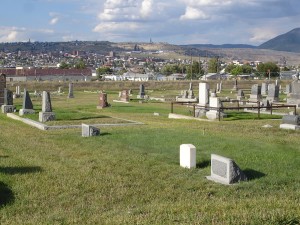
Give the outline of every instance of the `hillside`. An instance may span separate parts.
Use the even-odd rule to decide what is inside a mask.
[[[278,36],[264,43],[259,46],[260,49],[267,49],[279,51],[296,52],[300,53],[300,28],[296,28],[284,34]]]

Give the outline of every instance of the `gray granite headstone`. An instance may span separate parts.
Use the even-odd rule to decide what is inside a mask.
[[[73,83],[69,83],[69,87],[68,98],[74,98],[73,87]]]
[[[286,94],[290,94],[292,91],[292,85],[291,84],[287,84],[286,87]]]
[[[96,136],[100,135],[100,129],[90,125],[86,124],[82,124],[82,137],[85,137]]]
[[[257,84],[254,84],[251,88],[250,101],[260,101],[261,97],[261,86]]]
[[[247,177],[234,161],[234,160],[224,157],[218,155],[212,154],[211,157],[211,175],[207,177],[207,179],[212,180],[219,183],[226,184],[231,184],[247,180]]]
[[[261,94],[263,95],[267,95],[268,87],[269,86],[265,83],[262,83],[261,88]]]
[[[42,112],[52,112],[52,106],[51,102],[50,93],[46,91],[43,91],[42,96]]]
[[[4,92],[4,104],[7,105],[13,105],[13,92],[7,89],[5,89]]]
[[[300,116],[298,115],[284,115],[282,119],[282,124],[289,124],[296,125],[300,125]]]
[[[279,87],[277,85],[273,84],[272,84],[270,85],[269,86],[269,87],[267,99],[268,100],[272,102],[275,101],[279,101]]]

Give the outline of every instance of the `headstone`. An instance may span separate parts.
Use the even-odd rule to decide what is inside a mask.
[[[19,98],[21,96],[20,87],[21,86],[16,86],[16,91],[14,95],[13,94],[13,98]]]
[[[13,92],[5,88],[4,91],[4,103],[1,107],[2,114],[3,113],[11,113],[15,111],[15,106],[13,104]]]
[[[141,84],[139,89],[139,93],[137,97],[138,98],[144,99],[145,95],[145,89],[144,84]]]
[[[105,93],[100,93],[99,96],[99,105],[96,107],[99,109],[105,108],[109,106],[108,102],[107,101],[107,94]]]
[[[235,79],[234,83],[233,90],[238,90],[238,86],[237,79]]]
[[[4,104],[4,91],[6,87],[6,75],[4,74],[0,74],[0,106]]]
[[[199,99],[195,98],[194,93],[192,89],[192,83],[189,84],[189,89],[187,90],[182,90],[180,96],[176,96],[176,101],[179,102],[197,102],[198,100]]]
[[[120,100],[125,102],[129,102],[129,99],[128,90],[123,90],[121,93]]]
[[[287,84],[286,87],[286,94],[288,94],[292,93],[292,85],[291,84]]]
[[[261,88],[261,94],[263,95],[267,95],[268,87],[269,86],[265,83],[262,83]]]
[[[29,94],[27,90],[25,89],[24,88],[23,102],[22,107],[19,111],[19,115],[22,116],[25,114],[33,114],[36,112],[33,109],[33,105]]]
[[[199,105],[202,106],[207,106],[209,103],[209,84],[207,83],[199,83]]]
[[[180,147],[180,166],[186,168],[196,168],[196,147],[194,145],[190,144],[181,144]]]
[[[300,130],[300,116],[298,115],[284,115],[282,119],[282,123],[280,124],[280,128],[282,129],[299,130]]]
[[[292,92],[289,96],[289,98],[287,98],[287,103],[290,104],[295,104],[298,108],[300,105],[300,82],[297,80],[296,80],[292,82]]]
[[[234,161],[234,160],[214,154],[211,154],[211,175],[207,177],[207,179],[220,183],[230,185],[228,184],[233,184],[239,182],[248,180],[247,179],[247,177]]]
[[[189,85],[189,90],[193,90],[192,86],[192,82],[190,82]]]
[[[269,87],[267,99],[268,100],[271,102],[278,102],[279,100],[279,87],[277,85],[273,84],[272,83]]]
[[[244,93],[242,89],[239,89],[237,95],[237,100],[241,100],[245,99],[245,97]]]
[[[62,93],[62,87],[60,85],[58,88],[58,92],[59,94]]]
[[[69,83],[69,87],[68,98],[74,98],[73,87],[73,83]]]
[[[265,108],[262,108],[263,111],[266,111],[271,110],[271,105],[269,100],[265,99],[261,102],[261,106]]]
[[[85,137],[96,136],[100,135],[100,129],[90,125],[84,124],[82,124],[82,137]]]
[[[254,84],[251,89],[251,92],[249,101],[255,101],[253,102],[260,101],[262,97],[261,94],[261,86],[257,84]]]
[[[210,109],[209,110],[206,114],[206,117],[210,120],[215,120],[219,118],[220,115],[220,118],[226,117],[226,114],[224,114],[222,109],[219,109],[222,107],[222,103],[219,97],[210,97],[209,101],[209,105]]]
[[[220,93],[220,84],[218,82],[217,85],[216,89],[217,93]]]
[[[221,93],[222,89],[222,82],[221,80],[219,88],[219,92]]]
[[[55,114],[56,113],[52,112],[52,106],[51,102],[50,93],[45,91],[43,91],[42,96],[42,112],[39,112],[39,121],[42,122],[52,121],[55,120]]]

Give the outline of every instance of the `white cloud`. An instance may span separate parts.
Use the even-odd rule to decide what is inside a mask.
[[[153,3],[152,0],[144,0],[141,5],[140,13],[142,18],[148,17],[150,14],[151,16],[152,10]]]
[[[51,19],[49,23],[51,25],[55,25],[59,20],[59,18],[57,17],[55,17]]]
[[[112,32],[117,31],[118,34],[118,32],[129,31],[134,31],[140,28],[140,26],[138,23],[132,22],[116,23],[118,22],[104,22],[99,24],[92,30],[95,32],[104,33],[108,33]]]
[[[206,20],[210,18],[210,16],[205,14],[204,12],[198,9],[194,8],[188,6],[187,8],[186,6],[186,9],[185,14],[180,17],[181,20]]]
[[[269,28],[256,28],[251,30],[252,35],[251,36],[250,41],[254,43],[261,43],[270,40],[272,38],[273,38],[278,35],[278,30],[274,29],[275,28],[271,28],[267,27]]]
[[[237,0],[181,0],[187,5],[190,6],[216,6],[227,5],[231,4],[235,1],[237,2]]]

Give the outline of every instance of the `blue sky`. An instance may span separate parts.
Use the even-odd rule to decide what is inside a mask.
[[[103,41],[122,42],[126,41],[139,42],[147,42],[151,39],[155,42],[167,42],[173,44],[246,44],[258,45],[278,35],[289,31],[300,26],[300,0],[295,0],[1,0],[0,29],[0,42],[33,41],[71,41],[75,40],[88,41]]]

